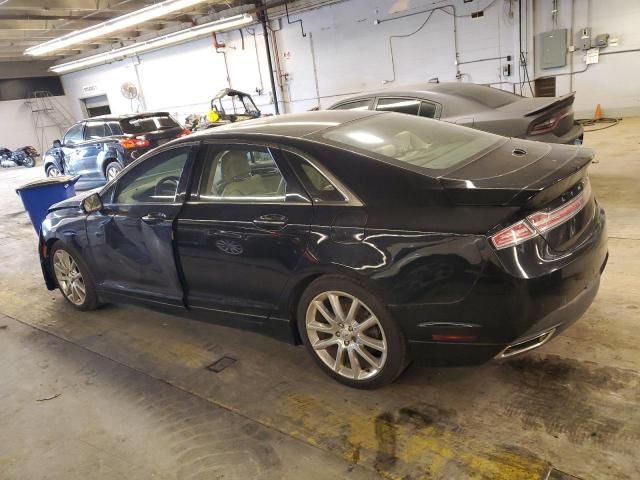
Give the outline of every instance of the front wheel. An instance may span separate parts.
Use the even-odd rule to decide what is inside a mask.
[[[401,374],[407,364],[407,349],[405,337],[395,321],[383,305],[370,293],[359,285],[342,277],[328,276],[314,281],[303,294],[298,307],[298,327],[305,346],[316,363],[329,375],[340,382],[352,387],[370,389],[378,388],[392,382]]]
[[[84,311],[96,309],[99,305],[98,297],[96,291],[95,286],[89,275],[88,269],[79,254],[70,248],[63,246],[57,242],[52,249],[50,259],[52,270],[58,286],[65,299],[73,306],[78,309]]]

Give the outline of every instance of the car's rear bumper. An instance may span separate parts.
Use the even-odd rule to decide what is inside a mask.
[[[543,261],[541,256],[535,256],[536,250],[540,255],[541,245],[532,244],[520,258],[517,252],[501,251],[504,256],[501,266],[489,265],[470,293],[460,302],[444,304],[388,306],[401,325],[408,339],[412,359],[418,363],[436,365],[469,365],[485,363],[508,349],[519,350],[519,343],[524,348],[531,346],[538,335],[553,331],[552,339],[580,318],[592,303],[599,288],[600,277],[608,259],[607,238],[604,212],[599,213],[594,231],[590,238],[572,252],[553,261]],[[510,257],[516,260],[520,275],[503,272],[513,270],[505,261]]]
[[[448,366],[478,365],[493,359],[502,359],[528,352],[543,345],[569,327],[582,317],[592,303],[598,291],[600,282],[599,274],[590,285],[576,297],[558,309],[534,323],[526,333],[508,343],[484,344],[417,341],[409,341],[410,353],[411,358],[418,364]]]
[[[523,137],[527,140],[540,141],[540,142],[564,144],[575,145],[581,145],[584,137],[584,128],[578,123],[574,123],[573,127],[569,131],[562,135],[556,135],[553,131],[542,135],[532,135]]]

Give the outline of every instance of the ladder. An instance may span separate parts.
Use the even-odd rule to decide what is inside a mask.
[[[38,143],[39,152],[44,153],[54,139],[62,137],[66,131],[74,122],[72,116],[49,91],[33,91],[31,95],[26,101],[27,106],[31,109],[34,129]]]

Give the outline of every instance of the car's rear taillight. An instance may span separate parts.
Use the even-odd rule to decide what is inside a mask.
[[[127,149],[146,148],[150,146],[150,142],[147,139],[140,137],[136,138],[128,138],[120,139],[119,142],[123,148]]]
[[[558,112],[551,116],[540,120],[535,123],[531,124],[529,128],[529,135],[537,135],[547,133],[555,129],[559,122],[571,114],[571,111],[567,110],[560,112]]]
[[[491,240],[496,249],[502,249],[517,245],[532,238],[538,234],[524,219],[502,230],[491,237]]]
[[[191,134],[192,133],[191,130],[187,129],[185,129],[177,135],[177,139],[178,138],[184,137]]]
[[[537,212],[527,217],[527,219],[534,228],[540,233],[546,232],[569,220],[582,210],[587,203],[591,195],[591,190],[590,183],[586,180],[583,190],[572,199],[560,207],[548,212]]]
[[[586,180],[582,191],[572,199],[556,209],[549,211],[540,211],[527,216],[525,220],[522,220],[506,228],[491,236],[491,240],[496,249],[502,249],[514,246],[524,242],[538,235],[546,232],[566,222],[572,218],[582,210],[588,202],[591,195],[590,181]]]

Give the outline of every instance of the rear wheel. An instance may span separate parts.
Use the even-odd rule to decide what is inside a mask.
[[[105,176],[108,182],[114,179],[122,170],[123,169],[121,165],[116,161],[111,161],[107,166],[105,170]]]
[[[406,341],[399,327],[384,306],[371,294],[359,285],[344,278],[335,276],[327,276],[314,281],[303,294],[298,309],[298,327],[305,346],[319,366],[329,375],[340,382],[353,387],[371,389],[378,388],[391,382],[403,371],[406,365]]]
[[[35,159],[29,156],[28,156],[24,158],[23,162],[23,166],[27,168],[31,168],[35,166],[36,164],[36,163]]]
[[[49,165],[46,169],[46,173],[47,177],[51,177],[60,176],[61,174],[60,170],[54,165]]]
[[[51,266],[57,284],[64,297],[71,305],[80,310],[86,311],[95,309],[99,306],[99,302],[94,284],[89,275],[88,269],[82,259],[75,251],[68,247],[63,246],[57,242],[52,249],[50,258]]]

